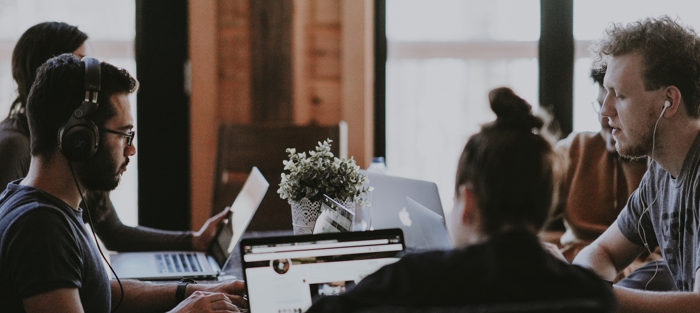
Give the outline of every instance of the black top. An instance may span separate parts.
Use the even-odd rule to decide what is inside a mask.
[[[588,300],[599,301],[606,309],[602,312],[615,312],[616,303],[610,286],[589,271],[560,261],[542,249],[536,236],[524,231],[512,231],[494,236],[486,242],[450,251],[436,251],[406,256],[396,263],[384,267],[364,279],[354,288],[342,295],[324,298],[311,307],[308,313],[323,312],[350,312],[361,308],[385,306],[412,307],[448,307],[476,305],[566,300]]]
[[[139,226],[131,227],[124,225],[119,218],[114,208],[107,192],[89,192],[87,199],[92,216],[96,232],[108,250],[124,252],[132,251],[167,250],[192,250],[192,232],[166,231]],[[29,169],[30,159],[30,140],[27,119],[23,114],[5,119],[0,125],[0,192],[12,181],[25,177]],[[87,213],[83,215],[84,223],[89,223]],[[81,207],[86,207],[81,203]]]
[[[34,188],[13,183],[0,196],[0,306],[3,312],[25,312],[22,299],[62,288],[77,288],[85,312],[110,312],[111,296],[109,279],[102,264],[102,260],[82,220],[82,209],[74,210],[69,205],[57,198]]]

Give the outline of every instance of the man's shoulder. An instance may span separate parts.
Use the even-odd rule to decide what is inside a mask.
[[[62,207],[57,203],[38,190],[28,187],[19,185],[15,183],[8,186],[5,192],[0,195],[0,232],[5,232],[18,220],[27,216],[31,219],[38,219],[36,222],[40,223],[45,222],[49,222],[57,218],[64,222],[70,220]]]
[[[560,140],[556,145],[557,148],[567,150],[576,149],[597,148],[605,150],[605,143],[599,132],[579,132],[575,133],[572,133],[565,138]]]

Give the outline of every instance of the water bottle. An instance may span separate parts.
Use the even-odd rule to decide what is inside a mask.
[[[367,169],[367,172],[381,174],[386,174],[387,170],[385,163],[384,157],[373,157],[371,163]]]

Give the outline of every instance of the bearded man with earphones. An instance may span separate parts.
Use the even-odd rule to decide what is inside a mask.
[[[31,137],[31,162],[27,177],[12,182],[0,196],[0,307],[3,312],[140,312],[168,311],[173,312],[238,312],[236,305],[245,305],[242,295],[244,287],[240,280],[219,284],[154,284],[136,281],[110,280],[102,264],[101,252],[92,240],[96,236],[87,232],[82,219],[83,210],[78,206],[87,190],[110,191],[118,186],[120,178],[136,149],[133,143],[133,118],[128,95],[137,90],[137,81],[126,71],[89,57],[80,60],[71,54],[64,54],[48,60],[37,71],[37,77],[31,89],[26,109]]]
[[[625,25],[613,25],[607,29],[607,37],[597,46],[598,60],[607,67],[604,83],[607,93],[599,114],[608,118],[619,155],[631,158],[650,158],[649,168],[617,219],[600,237],[578,254],[572,263],[591,269],[603,279],[611,281],[623,269],[643,252],[659,247],[679,292],[657,292],[633,290],[615,285],[615,292],[622,312],[696,312],[700,306],[700,274],[696,271],[700,265],[700,241],[698,212],[700,208],[700,91],[700,39],[695,31],[666,16],[649,18]]]

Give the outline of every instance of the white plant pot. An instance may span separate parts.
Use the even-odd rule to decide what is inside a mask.
[[[316,221],[321,213],[321,201],[311,201],[307,198],[303,198],[299,201],[290,201],[292,214],[292,220],[294,235],[312,234]],[[341,201],[335,198],[335,200],[344,205],[352,212],[356,212],[355,209],[356,204],[351,201]]]

